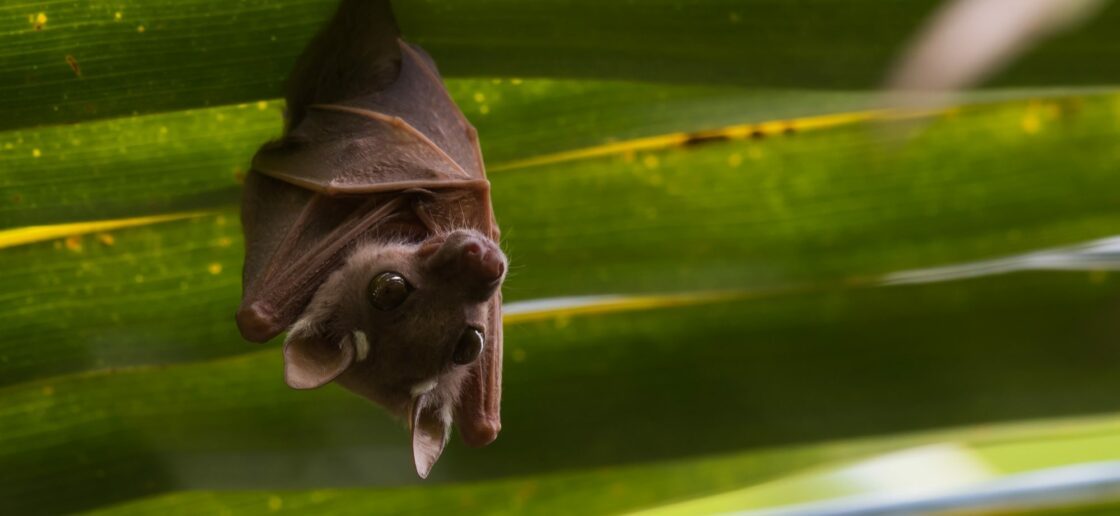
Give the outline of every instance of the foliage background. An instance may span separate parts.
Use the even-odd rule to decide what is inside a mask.
[[[933,1],[815,0],[624,1],[496,0],[394,2],[403,33],[433,54],[455,99],[479,130],[513,271],[504,293],[508,302],[581,295],[645,296],[595,301],[585,309],[512,311],[508,319],[503,435],[483,451],[452,444],[426,484],[414,487],[405,430],[374,408],[337,388],[295,393],[283,386],[277,344],[242,343],[231,321],[240,293],[239,181],[254,149],[281,130],[281,86],[294,58],[335,7],[332,0],[87,1],[0,4],[0,351],[0,496],[15,514],[101,509],[113,512],[426,511],[442,506],[481,511],[634,510],[737,489],[922,443],[961,442],[998,474],[1120,456],[1116,395],[1120,369],[1117,280],[1105,260],[1065,272],[1025,272],[927,284],[876,286],[889,273],[1002,257],[1114,235],[1120,215],[1117,164],[1120,99],[1115,93],[1120,8],[1110,7],[1082,30],[1048,42],[915,134],[899,133],[884,145],[874,89],[898,50],[934,5]],[[686,144],[696,130],[727,139]]]

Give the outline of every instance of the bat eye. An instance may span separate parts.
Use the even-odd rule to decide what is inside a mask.
[[[394,272],[382,272],[373,278],[369,285],[370,302],[376,308],[383,311],[391,310],[401,305],[413,289],[401,274]]]
[[[461,365],[466,365],[476,360],[481,353],[484,347],[484,337],[480,330],[473,328],[468,328],[461,336],[455,350],[452,358],[454,363]]]

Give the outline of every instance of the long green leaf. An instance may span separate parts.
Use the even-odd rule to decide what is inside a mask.
[[[566,295],[669,292],[735,288],[748,289],[861,280],[896,271],[1000,256],[1111,235],[1120,221],[1114,142],[1118,129],[1113,95],[1055,101],[1015,103],[968,110],[938,123],[912,143],[881,147],[865,126],[662,149],[494,172],[494,199],[514,268],[504,293],[509,301]],[[239,295],[240,242],[236,208],[227,205],[204,217],[141,228],[111,231],[5,249],[1,253],[0,321],[10,337],[0,344],[0,384],[66,372],[126,365],[202,359],[247,351],[230,323]],[[232,178],[222,172],[220,182],[232,185]]]
[[[1012,274],[945,283],[872,287],[884,273],[1001,257],[1115,234],[1120,215],[1119,97],[1083,86],[1114,85],[1120,7],[1113,6],[1082,31],[1049,42],[992,81],[1003,88],[966,95],[966,106],[923,118],[921,130],[885,123],[898,113],[875,112],[874,85],[935,0],[719,0],[700,3],[482,0],[394,2],[405,36],[432,52],[456,101],[480,131],[503,235],[514,266],[504,292],[508,302],[586,294],[655,294],[536,314],[508,311],[502,437],[486,450],[471,450],[453,441],[427,485],[414,485],[406,426],[337,386],[301,393],[283,386],[279,347],[242,343],[231,320],[240,292],[239,181],[255,148],[281,130],[280,86],[300,48],[329,14],[336,0],[109,2],[50,2],[0,5],[0,203],[0,495],[11,514],[79,511],[144,512],[609,512],[736,499],[726,510],[811,500],[814,474],[901,447],[951,440],[977,453],[998,474],[1116,457],[1116,419],[992,428],[994,422],[1113,412],[1120,377],[1117,280],[1104,261],[1077,272]],[[864,438],[955,425],[973,425],[956,432]]]
[[[435,511],[466,511],[482,514],[556,514],[577,508],[584,513],[609,513],[669,505],[678,514],[736,511],[751,508],[765,509],[766,505],[720,504],[717,500],[758,502],[767,495],[772,501],[781,489],[798,501],[806,501],[824,493],[806,490],[811,479],[841,471],[857,458],[875,458],[875,453],[932,443],[958,445],[995,470],[992,476],[1019,471],[1007,468],[998,455],[1009,452],[1027,456],[1036,448],[1067,452],[1074,451],[1074,456],[1053,456],[1034,465],[1035,469],[1074,463],[1078,454],[1099,458],[1117,458],[1116,450],[1102,450],[1097,447],[1113,443],[1120,437],[1115,417],[1097,420],[1060,420],[993,427],[983,431],[963,430],[760,450],[722,457],[590,471],[431,488],[377,489],[323,489],[304,491],[250,491],[232,492],[210,491],[170,494],[112,507],[104,514],[183,514],[232,511],[245,514],[323,512],[338,514],[423,514]],[[704,501],[673,505],[678,500],[745,486],[749,496],[728,500],[726,495],[718,495]],[[1117,506],[1113,504],[1071,511],[1067,509],[1059,514],[1111,514]]]
[[[252,154],[262,143],[280,135],[282,102],[262,102],[61,126],[0,132],[0,224],[0,228],[16,226],[140,216],[170,211],[229,205],[238,198],[238,181],[247,171]],[[617,82],[478,80],[449,81],[449,90],[480,131],[485,158],[492,168],[566,151],[670,133],[861,109],[873,95],[837,92],[755,92],[738,88],[670,86]],[[1059,95],[1061,90],[1044,92],[1006,91],[1000,96]]]
[[[260,102],[79,124],[0,132],[0,228],[136,216],[228,205],[238,198],[238,181],[248,169],[251,156],[262,143],[280,135],[282,102]],[[755,91],[731,87],[675,86],[608,81],[474,79],[449,81],[448,89],[479,130],[486,161],[495,173],[552,156],[647,139],[740,125],[795,119],[864,110],[875,101],[875,93],[790,91]],[[1085,90],[1049,89],[1045,90],[1000,90],[970,94],[964,100],[973,103],[1029,98],[1040,99],[1091,93]]]
[[[645,1],[640,10],[620,0],[541,1],[481,0],[453,2],[411,0],[394,4],[404,35],[430,49],[443,71],[450,76],[476,76],[609,78],[807,88],[867,88],[878,84],[900,45],[933,7],[935,1],[883,2],[875,0],[724,0],[683,4],[672,0]],[[172,2],[10,4],[0,7],[0,17],[9,25],[0,35],[0,121],[1,129],[248,102],[280,96],[283,82],[300,49],[331,13],[335,0],[191,0]],[[1085,30],[1047,44],[1001,77],[998,85],[1031,86],[1115,84],[1120,78],[1109,64],[1120,54],[1113,34],[1120,10],[1112,7]]]
[[[1071,272],[1012,276],[946,284],[815,292],[688,308],[542,321],[508,327],[502,438],[485,450],[471,451],[454,443],[433,474],[432,482],[523,475],[710,454],[763,446],[953,425],[1110,410],[1120,381],[1120,361],[1115,360],[1116,325],[1107,323],[1117,300],[1116,280]],[[35,506],[50,512],[79,509],[166,490],[387,485],[416,481],[409,467],[407,434],[379,410],[339,388],[293,392],[282,383],[279,348],[271,347],[260,352],[222,361],[88,373],[45,379],[0,389],[0,464],[9,472],[0,494],[18,512]]]

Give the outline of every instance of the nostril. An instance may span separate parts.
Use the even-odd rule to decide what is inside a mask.
[[[495,281],[501,277],[504,273],[505,265],[502,260],[498,259],[492,255],[487,255],[479,264],[478,270],[484,280],[489,281]]]
[[[454,272],[466,273],[473,281],[489,285],[500,280],[506,270],[506,265],[501,252],[488,242],[484,240],[478,240],[472,238],[458,244],[458,258]]]

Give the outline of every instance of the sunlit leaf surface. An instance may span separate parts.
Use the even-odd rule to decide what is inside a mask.
[[[613,513],[647,509],[640,514],[690,514],[726,512],[758,508],[855,491],[874,489],[875,484],[893,485],[906,479],[885,477],[878,473],[920,475],[928,481],[948,483],[971,484],[1017,472],[1016,465],[1007,463],[1002,455],[1037,456],[1040,447],[1055,454],[1034,467],[1062,466],[1083,458],[1119,457],[1116,416],[1098,421],[1055,420],[1038,425],[1001,426],[980,430],[911,435],[875,441],[855,441],[769,449],[710,458],[549,475],[531,479],[514,479],[434,488],[358,489],[330,489],[285,491],[195,492],[160,496],[113,507],[108,513],[139,514],[158,512],[177,514],[197,510],[247,513],[324,511],[359,514],[372,511],[410,514],[442,509],[504,513],[552,514],[576,507],[592,512]],[[1061,514],[1111,514],[1116,504],[1052,511]],[[648,510],[650,506],[667,500],[692,499]],[[695,499],[698,493],[728,491]],[[754,483],[756,488],[736,489]],[[1019,515],[1036,511],[1014,511]],[[1114,450],[1102,453],[1102,447]]]

